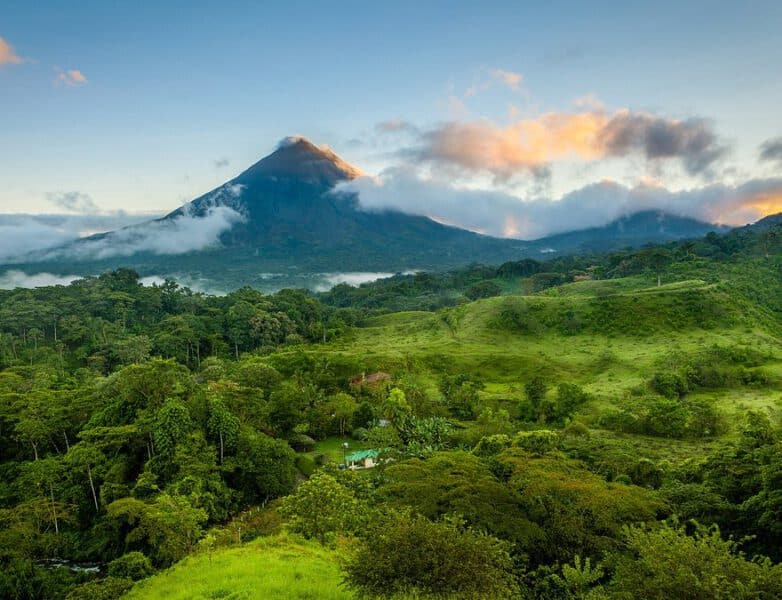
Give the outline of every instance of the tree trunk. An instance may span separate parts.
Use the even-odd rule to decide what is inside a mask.
[[[661,287],[661,276],[658,272],[657,279],[657,287]]]
[[[69,440],[68,439],[67,433],[64,429],[63,432],[63,434],[66,446],[66,452],[70,450]]]
[[[54,497],[53,486],[50,485],[50,491],[52,506],[52,511],[56,533],[59,534],[59,527],[57,514],[56,509],[56,505]]]
[[[99,510],[99,505],[95,489],[90,465],[87,463],[87,471],[93,499],[95,507],[97,513]]]
[[[34,460],[36,461],[39,459],[37,447],[37,444],[33,442],[31,442],[34,452]]]
[[[240,359],[239,358],[238,343],[235,342],[235,352],[236,360]]]

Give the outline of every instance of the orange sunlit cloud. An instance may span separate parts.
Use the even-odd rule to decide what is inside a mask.
[[[470,169],[484,169],[494,172],[499,172],[530,168],[572,155],[587,160],[593,160],[601,155],[598,143],[599,134],[605,124],[605,117],[592,113],[563,114],[548,113],[536,119],[524,119],[504,128],[485,120],[476,122],[454,123],[437,131],[431,138],[432,152],[440,158]]]
[[[700,119],[676,120],[647,113],[620,110],[609,113],[597,107],[579,112],[548,112],[533,118],[522,119],[503,127],[487,119],[472,121],[453,121],[426,133],[423,158],[451,164],[469,170],[485,170],[500,178],[507,178],[519,172],[539,169],[554,161],[570,159],[589,161],[638,153],[650,160],[678,159],[690,174],[705,172],[725,151],[708,122]]]
[[[0,37],[0,65],[9,64],[19,64],[23,62],[21,57],[17,55],[13,48],[4,38]]]
[[[744,204],[744,208],[755,210],[759,217],[763,217],[782,212],[782,192],[778,191],[758,194],[747,199]]]

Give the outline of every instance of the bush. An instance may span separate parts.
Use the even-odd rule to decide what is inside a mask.
[[[376,522],[362,539],[346,566],[346,581],[349,587],[366,596],[387,598],[400,596],[442,598],[490,599],[516,597],[519,591],[509,544],[488,535],[476,532],[453,520],[433,522],[424,517],[397,513]]]
[[[560,444],[560,437],[558,432],[550,430],[538,430],[527,432],[519,432],[513,440],[513,445],[533,454],[542,455],[553,451],[559,448]]]
[[[295,462],[297,470],[304,475],[308,477],[312,475],[316,468],[316,464],[313,458],[305,454],[300,454],[296,456],[296,460]]]
[[[615,572],[608,588],[620,597],[637,598],[681,598],[686,589],[686,597],[695,599],[782,598],[782,565],[773,565],[767,560],[750,561],[738,550],[736,542],[722,539],[718,529],[699,527],[692,536],[687,535],[684,528],[667,526],[651,530],[631,525],[626,532],[628,553],[616,557]]]
[[[66,600],[115,600],[121,597],[133,587],[133,581],[129,579],[109,576],[103,579],[94,580],[83,584],[71,590],[66,597]]]
[[[724,417],[716,408],[713,402],[702,399],[677,399],[653,397],[642,398],[629,404],[619,411],[609,411],[600,418],[600,425],[605,428],[626,433],[635,433],[670,438],[699,438],[717,435],[724,432],[726,428]]]
[[[475,300],[497,296],[501,294],[502,290],[501,286],[495,282],[490,280],[484,280],[473,285],[465,292],[465,296],[471,300]]]
[[[628,474],[632,480],[633,484],[643,487],[647,487],[655,489],[659,488],[662,484],[664,471],[649,459],[642,458],[631,468]]]
[[[358,427],[354,428],[351,434],[354,439],[361,441],[365,441],[369,433],[368,429],[364,427]]]
[[[134,551],[126,554],[110,562],[108,566],[108,574],[113,577],[130,579],[136,581],[150,576],[154,571],[149,558],[140,552]]]
[[[687,383],[682,377],[675,373],[658,373],[654,374],[650,382],[650,387],[657,393],[669,399],[680,398],[686,395],[688,391]]]
[[[496,435],[485,436],[480,440],[473,450],[473,454],[480,457],[485,458],[497,455],[506,448],[510,447],[512,439],[508,435],[502,434],[494,434]]]
[[[289,438],[288,442],[292,448],[298,452],[310,452],[315,449],[316,441],[311,437],[302,433],[295,433]]]
[[[566,426],[563,431],[564,435],[576,437],[588,437],[590,434],[590,430],[588,426],[583,423],[579,421],[573,421]]]

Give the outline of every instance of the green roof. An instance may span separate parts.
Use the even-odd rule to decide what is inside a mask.
[[[358,451],[346,456],[345,459],[348,462],[356,462],[361,461],[367,458],[375,458],[379,455],[379,451],[375,449],[364,450]]]

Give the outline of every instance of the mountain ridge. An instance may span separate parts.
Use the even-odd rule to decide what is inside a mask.
[[[264,285],[263,276],[272,273],[317,273],[361,271],[398,272],[409,270],[443,270],[477,262],[495,264],[527,257],[544,259],[565,254],[612,251],[627,247],[703,236],[710,231],[727,231],[718,226],[660,211],[643,211],[624,216],[606,225],[552,235],[534,241],[496,238],[437,222],[427,217],[390,210],[362,211],[356,193],[334,190],[339,183],[361,176],[362,171],[346,162],[327,147],[317,146],[302,136],[285,138],[275,150],[223,184],[153,221],[77,240],[68,246],[16,265],[39,271],[96,273],[121,266],[133,267],[143,275],[169,275],[184,274],[227,282],[232,288],[241,285]],[[190,237],[202,245],[189,248]]]

